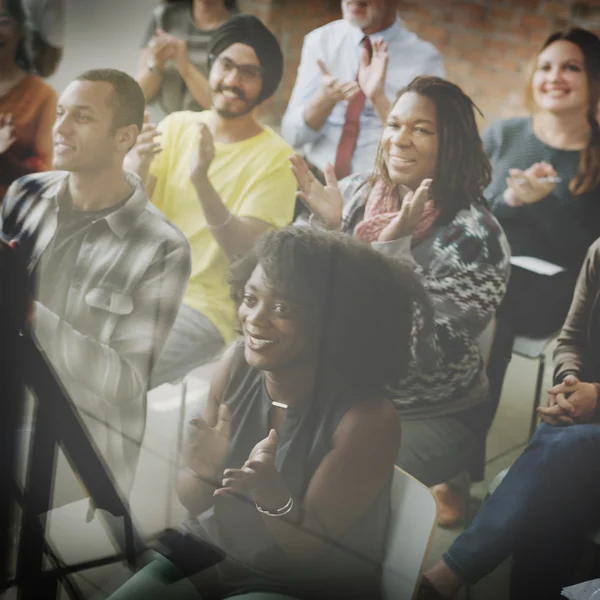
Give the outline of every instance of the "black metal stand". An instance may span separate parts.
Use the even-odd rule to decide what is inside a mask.
[[[22,380],[37,398],[37,410],[30,451],[25,490],[22,498],[16,500],[22,504],[21,531],[17,563],[16,578],[11,581],[4,580],[5,587],[16,585],[22,600],[54,600],[58,595],[58,583],[70,574],[91,568],[126,560],[134,568],[137,554],[134,542],[140,539],[135,532],[127,506],[115,488],[93,442],[88,436],[77,412],[66,393],[59,384],[51,368],[29,333],[25,332],[15,341],[14,368],[23,367]],[[60,566],[44,570],[44,555],[49,553],[45,538],[46,513],[51,509],[55,459],[59,443],[69,460],[80,480],[88,492],[93,506],[123,518],[124,536],[119,532],[112,536],[122,548],[114,556],[74,565]],[[76,595],[75,586],[68,584],[66,588],[70,595]]]

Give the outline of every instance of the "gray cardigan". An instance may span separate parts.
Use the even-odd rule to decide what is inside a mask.
[[[484,401],[487,393],[487,379],[477,340],[492,318],[505,293],[509,272],[509,247],[501,227],[487,208],[472,204],[468,209],[461,210],[449,224],[434,226],[429,234],[411,249],[411,238],[407,237],[391,242],[371,244],[379,251],[411,265],[420,275],[435,308],[435,324],[433,330],[426,330],[418,320],[415,324],[414,360],[410,366],[408,375],[389,393],[404,418],[418,418],[439,416],[460,411]],[[361,220],[371,186],[367,174],[358,174],[342,180],[339,185],[344,201],[342,230],[350,234]],[[310,222],[318,226],[318,220],[314,214]]]

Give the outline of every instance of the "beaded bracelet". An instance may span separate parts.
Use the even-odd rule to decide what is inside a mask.
[[[255,503],[256,509],[262,514],[272,517],[280,517],[286,515],[291,512],[294,504],[292,495],[291,495],[287,503],[282,507],[273,511],[271,511],[265,507]]]

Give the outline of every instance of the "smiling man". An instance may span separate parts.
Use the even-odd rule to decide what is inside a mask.
[[[159,143],[155,129],[150,123],[127,159],[128,168],[138,173],[144,181],[154,204],[185,233],[192,248],[192,273],[182,308],[152,377],[152,386],[179,379],[192,369],[212,359],[234,336],[236,317],[227,282],[229,260],[251,248],[258,237],[269,228],[284,226],[292,220],[297,186],[287,163],[292,149],[271,129],[260,125],[256,118],[256,108],[275,92],[283,73],[283,57],[278,42],[269,30],[253,15],[238,15],[231,18],[215,32],[209,50],[210,60],[209,87],[212,104],[211,109],[200,113],[188,111],[172,113],[158,125]]]
[[[125,73],[109,69],[88,71],[71,83],[60,96],[54,130],[54,165],[58,171],[24,176],[10,187],[3,201],[0,226],[3,238],[17,241],[38,281],[32,331],[74,403],[122,492],[130,492],[145,424],[145,396],[152,367],[165,342],[178,311],[190,271],[189,247],[183,235],[150,204],[140,179],[123,171],[123,160],[135,142],[142,125],[145,99],[137,82]]]
[[[304,41],[300,66],[291,98],[282,122],[282,135],[295,148],[304,150],[305,157],[321,180],[327,162],[334,165],[338,180],[352,173],[372,171],[377,149],[389,107],[397,92],[418,75],[445,76],[441,56],[435,47],[404,28],[397,14],[397,0],[342,0],[343,19],[329,23],[309,33]]]

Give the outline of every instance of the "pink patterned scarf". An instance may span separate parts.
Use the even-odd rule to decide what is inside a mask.
[[[368,243],[377,241],[381,232],[397,215],[402,205],[395,186],[379,180],[371,190],[365,206],[365,211],[363,219],[355,228],[354,237]],[[426,202],[424,211],[417,225],[412,233],[412,247],[416,245],[426,236],[441,212],[434,205],[431,199]]]

